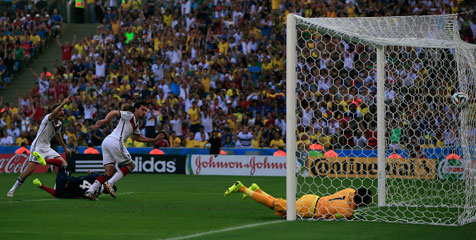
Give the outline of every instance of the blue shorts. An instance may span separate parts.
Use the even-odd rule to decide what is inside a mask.
[[[56,179],[56,190],[55,188],[56,196],[58,197],[62,197],[65,195],[66,191],[65,192],[66,186],[71,175],[71,173],[67,166],[61,166],[58,170],[57,176]]]

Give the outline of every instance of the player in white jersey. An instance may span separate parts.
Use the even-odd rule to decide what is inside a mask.
[[[105,188],[110,189],[110,195],[115,198],[116,196],[113,185],[123,177],[133,170],[135,166],[128,151],[125,146],[124,143],[131,135],[133,140],[141,142],[149,142],[154,143],[159,140],[159,134],[154,138],[148,138],[141,135],[139,129],[139,121],[143,119],[148,111],[146,102],[138,102],[134,104],[134,112],[114,110],[108,113],[105,119],[97,121],[95,125],[91,128],[96,129],[101,127],[108,122],[114,117],[121,117],[118,124],[111,134],[108,135],[103,141],[101,146],[103,157],[103,162],[105,173],[97,178],[93,185],[85,192],[85,197],[91,200],[97,200],[97,199],[94,193],[103,183]],[[116,172],[115,163],[118,163],[119,171]]]
[[[51,148],[50,141],[54,135],[63,148],[66,154],[70,154],[70,152],[66,147],[61,134],[62,121],[64,118],[64,111],[63,106],[71,101],[71,96],[64,99],[61,104],[53,106],[53,111],[44,117],[38,130],[37,135],[31,145],[29,161],[25,170],[18,178],[13,186],[7,194],[8,197],[13,197],[15,190],[25,181],[28,176],[32,174],[37,164],[44,166],[48,163],[56,163],[58,164],[66,162],[56,151]],[[37,157],[39,155],[43,156],[46,161]]]

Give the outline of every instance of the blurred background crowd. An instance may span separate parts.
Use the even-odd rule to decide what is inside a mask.
[[[0,21],[0,63],[1,87],[7,87],[13,75],[25,70],[38,52],[53,40],[62,47],[56,66],[52,69],[44,68],[43,72],[32,72],[38,80],[37,85],[18,97],[17,103],[1,102],[0,125],[0,145],[18,145],[32,142],[43,116],[50,111],[49,107],[71,94],[74,102],[65,106],[66,116],[63,126],[65,143],[70,147],[93,145],[99,146],[102,140],[114,127],[113,123],[94,132],[89,127],[112,110],[128,110],[136,100],[146,101],[150,110],[140,129],[148,138],[160,134],[164,137],[156,144],[161,147],[204,147],[213,130],[218,132],[224,147],[263,148],[279,148],[285,145],[285,46],[286,14],[292,12],[305,17],[357,17],[449,14],[472,10],[476,6],[470,1],[401,1],[335,1],[285,1],[281,0],[257,1],[250,0],[222,1],[195,0],[169,1],[140,0],[104,1],[86,0],[86,7],[79,20],[93,23],[98,22],[96,34],[71,42],[60,42],[55,25],[61,26],[62,19],[53,8],[39,11],[33,4],[17,6],[15,11],[5,11]],[[318,143],[328,148],[353,148],[370,149],[376,147],[375,96],[375,85],[364,76],[354,72],[367,66],[358,66],[359,59],[368,50],[355,46],[340,49],[342,44],[333,44],[328,54],[338,54],[338,58],[349,59],[352,69],[347,65],[329,67],[325,60],[336,56],[320,56],[320,65],[305,70],[320,79],[298,76],[300,83],[312,81],[307,90],[319,96],[314,103],[303,106],[299,113],[299,144],[303,147]],[[460,34],[465,41],[476,43],[476,13],[460,15]],[[432,134],[422,131],[407,136],[418,136],[417,141],[426,141],[427,147],[445,145],[445,133],[436,131]],[[394,133],[395,146],[411,141],[400,136],[403,128],[414,123],[401,119],[389,122],[389,132]],[[307,116],[316,109],[320,109],[317,119],[325,114],[324,122],[312,122]],[[142,147],[146,145],[128,139],[125,146]],[[388,91],[386,100],[391,101],[395,94]],[[323,37],[324,44],[334,39]],[[394,106],[404,112],[403,104]],[[364,74],[372,74],[371,69],[367,69]],[[435,123],[435,116],[427,124]],[[410,75],[413,69],[409,68],[406,73]],[[301,101],[305,93],[300,92]]]

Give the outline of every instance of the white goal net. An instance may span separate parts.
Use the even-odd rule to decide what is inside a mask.
[[[456,15],[361,18],[303,18],[290,14],[287,19],[287,127],[288,175],[287,179],[288,220],[293,220],[296,215],[295,202],[302,196],[308,194],[327,196],[346,188],[368,188],[372,191],[373,202],[369,205],[354,209],[352,219],[357,220],[447,225],[459,225],[476,221],[476,81],[476,47],[460,40]],[[469,96],[467,106],[459,108],[452,104],[451,97],[455,92],[464,92]],[[294,172],[295,161],[301,161],[304,167]],[[297,210],[303,212],[298,200]],[[297,214],[297,218],[303,218],[303,214]],[[309,211],[317,210],[311,207]]]

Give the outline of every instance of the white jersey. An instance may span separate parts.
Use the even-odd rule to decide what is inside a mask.
[[[139,121],[137,121],[133,113],[128,111],[120,111],[120,120],[118,124],[111,134],[107,135],[121,140],[124,142],[133,134],[140,134],[139,128]]]
[[[38,130],[37,135],[33,142],[32,143],[32,149],[39,148],[50,148],[50,142],[55,133],[61,133],[62,122],[60,121],[54,123],[54,117],[52,120],[48,120],[50,114],[47,114],[43,119]]]

